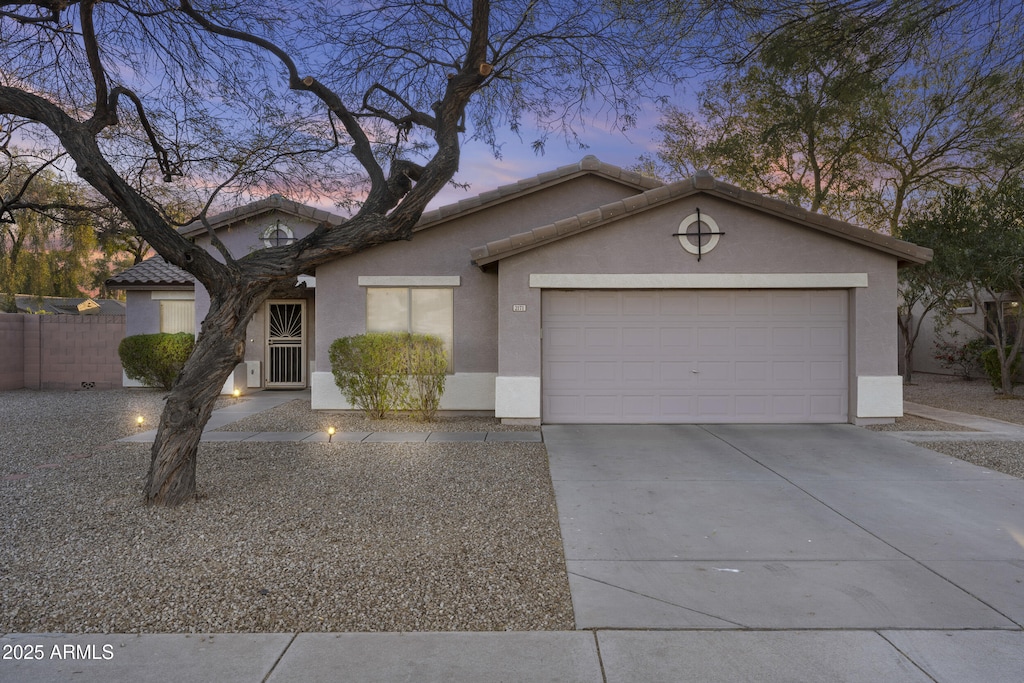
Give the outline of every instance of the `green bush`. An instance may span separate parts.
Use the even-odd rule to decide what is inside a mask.
[[[1002,389],[1002,371],[996,349],[994,346],[981,353],[981,361],[984,369],[994,389]],[[1021,362],[1021,355],[1019,354],[1011,360],[1010,369],[1010,373],[1011,379],[1016,377],[1020,368]],[[1012,351],[1012,347],[1007,346],[1005,351],[1008,356]]]
[[[329,357],[336,384],[348,402],[365,413],[370,419],[381,419],[394,410],[412,410],[424,419],[431,419],[436,412],[446,379],[447,361],[441,339],[433,336],[403,333],[369,333],[336,339],[330,346]]]
[[[409,409],[415,411],[422,420],[432,420],[436,414],[445,386],[448,367],[448,361],[442,338],[430,335],[413,334],[409,336],[409,373],[413,389],[408,393]]]
[[[408,363],[405,347],[398,341],[401,335],[389,333],[369,333],[361,335],[336,339],[329,348],[329,357],[335,382],[348,402],[363,411],[372,419],[381,419],[390,411],[403,408],[406,404],[408,390],[405,373]]]
[[[142,382],[146,386],[170,389],[177,378],[193,350],[195,342],[193,335],[189,333],[157,333],[159,334],[136,335],[125,337],[119,345],[118,353],[126,375],[131,379]]]

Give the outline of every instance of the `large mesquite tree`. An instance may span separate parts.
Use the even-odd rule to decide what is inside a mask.
[[[660,3],[593,3],[576,0],[457,0],[429,3],[412,0],[374,3],[217,3],[188,0],[43,0],[0,3],[0,125],[19,132],[18,143],[61,159],[53,166],[75,173],[127,217],[142,238],[168,261],[190,272],[210,293],[210,306],[191,357],[168,396],[153,446],[145,493],[148,504],[177,505],[194,497],[197,447],[220,387],[243,357],[247,324],[266,298],[327,261],[391,240],[408,239],[424,207],[456,175],[462,141],[473,136],[499,149],[501,127],[519,131],[527,121],[542,131],[558,128],[573,134],[594,110],[619,123],[630,122],[638,103],[659,84],[675,78],[677,31],[658,13]],[[173,217],[148,189],[154,180],[180,185],[207,210],[226,195],[242,199],[266,189],[347,199],[353,214],[341,224],[324,223],[295,243],[233,255],[210,233],[216,256],[178,234]]]

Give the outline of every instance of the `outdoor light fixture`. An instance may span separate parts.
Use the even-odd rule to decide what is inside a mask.
[[[331,443],[336,430],[333,426],[329,427],[328,427],[327,431],[329,438],[329,443]]]
[[[233,390],[232,395],[236,399],[240,397],[241,393],[240,389],[237,388]]]
[[[137,416],[136,421],[137,426],[141,428],[143,426],[144,422],[144,418],[142,415],[138,415],[140,416]]]

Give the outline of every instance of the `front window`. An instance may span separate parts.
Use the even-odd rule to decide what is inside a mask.
[[[443,340],[451,373],[453,366],[453,288],[401,287],[369,287],[367,291],[367,332],[404,332],[435,335]]]
[[[186,332],[195,335],[195,319],[194,300],[161,300],[160,305],[160,331],[164,333],[173,333]]]

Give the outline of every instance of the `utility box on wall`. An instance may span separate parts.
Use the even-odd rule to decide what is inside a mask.
[[[247,372],[247,379],[246,384],[247,388],[257,388],[261,387],[260,365],[261,365],[260,361],[245,361]]]

